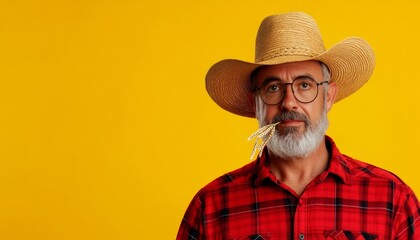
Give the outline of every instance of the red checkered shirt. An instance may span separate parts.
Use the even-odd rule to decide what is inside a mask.
[[[218,178],[200,190],[192,200],[181,223],[177,239],[256,239],[260,240],[275,239],[283,240],[296,239],[302,240],[307,239],[420,239],[420,204],[412,190],[397,177],[391,173],[376,167],[351,158],[340,153],[332,139],[326,138],[331,157],[328,169],[315,178],[306,188],[301,196],[297,196],[288,186],[277,180],[266,165],[267,157],[265,152],[262,157],[239,169]]]

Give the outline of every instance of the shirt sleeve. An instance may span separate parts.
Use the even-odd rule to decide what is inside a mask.
[[[204,239],[204,224],[203,209],[203,205],[198,195],[196,195],[191,202],[186,211],[182,220],[177,236],[176,240],[200,240]]]
[[[411,188],[406,195],[404,201],[402,201],[400,216],[397,221],[396,230],[396,240],[411,240],[420,239],[420,204],[417,198]]]

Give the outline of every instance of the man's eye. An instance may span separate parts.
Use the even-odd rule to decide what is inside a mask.
[[[271,93],[276,92],[280,90],[280,86],[276,84],[270,84],[272,85],[268,85],[266,88],[266,92]]]
[[[310,82],[304,81],[300,82],[299,81],[298,88],[298,89],[303,90],[308,90],[312,88],[314,84]]]

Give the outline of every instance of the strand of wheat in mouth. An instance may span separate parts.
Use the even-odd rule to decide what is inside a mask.
[[[277,122],[275,123],[266,125],[257,130],[257,131],[248,137],[248,141],[250,141],[256,137],[256,141],[253,148],[250,159],[253,160],[255,153],[259,151],[258,156],[261,157],[264,148],[270,139],[273,135],[274,134],[276,125],[280,123],[281,122]]]

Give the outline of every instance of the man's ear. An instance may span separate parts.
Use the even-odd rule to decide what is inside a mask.
[[[248,100],[254,111],[254,112],[256,111],[256,107],[255,96],[253,92],[248,92]]]
[[[331,82],[333,83],[329,83],[328,89],[326,97],[327,110],[330,111],[335,101],[337,91],[338,87],[336,84],[337,83]]]

